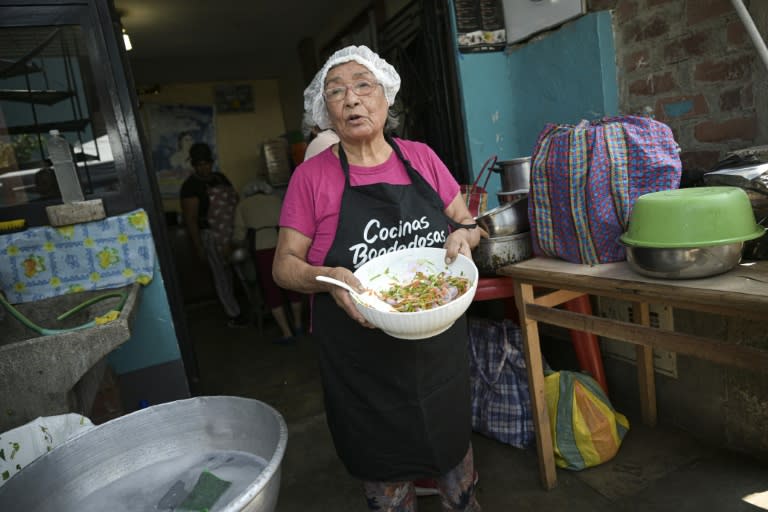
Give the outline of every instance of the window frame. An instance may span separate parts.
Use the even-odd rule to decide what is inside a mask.
[[[102,199],[106,215],[113,215],[136,209],[141,202],[141,193],[134,162],[126,156],[132,153],[124,125],[120,119],[123,108],[119,99],[118,89],[111,64],[112,59],[123,60],[116,48],[110,53],[97,14],[88,2],[74,3],[47,3],[43,0],[37,5],[0,6],[0,30],[7,28],[79,26],[91,71],[90,88],[95,94],[93,98],[98,104],[113,156],[118,189],[114,191],[87,194],[85,199]],[[0,205],[0,219],[25,219],[29,227],[49,224],[45,207],[62,203],[58,198],[11,205]]]

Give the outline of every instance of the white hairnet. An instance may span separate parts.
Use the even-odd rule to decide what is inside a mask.
[[[272,186],[264,180],[260,179],[257,179],[245,185],[241,194],[245,197],[249,197],[258,193],[269,194],[273,192]]]
[[[340,64],[353,61],[365,66],[382,86],[389,106],[393,105],[401,83],[400,76],[394,68],[366,46],[349,46],[334,53],[315,76],[304,92],[304,110],[310,114],[315,123],[323,130],[331,127],[323,95],[326,77],[330,69]]]
[[[310,112],[304,112],[302,120],[302,133],[305,139],[309,139],[311,137],[312,133],[315,123]]]

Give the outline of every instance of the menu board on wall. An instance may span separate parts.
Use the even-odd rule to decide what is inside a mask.
[[[502,0],[454,0],[455,14],[457,26],[458,49],[462,52],[502,51],[506,45],[506,31]]]

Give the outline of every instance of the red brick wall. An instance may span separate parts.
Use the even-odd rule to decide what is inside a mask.
[[[681,156],[686,172],[695,174],[708,169],[729,150],[768,143],[766,100],[766,70],[733,7],[730,0],[588,0],[589,10],[612,9],[617,62],[620,109],[624,114],[652,110],[657,118],[671,127],[682,150]],[[768,1],[745,1],[761,33],[768,37]]]
[[[694,182],[729,150],[768,144],[768,73],[729,0],[587,0],[590,10],[612,9],[618,74],[620,109],[626,113],[649,110],[672,127],[681,149],[685,177]],[[768,436],[764,427],[768,419],[768,411],[753,404],[766,404],[766,378],[761,375],[704,365],[685,363],[678,357],[678,379],[657,379],[660,413],[659,417],[697,436],[764,460],[768,457]],[[751,323],[708,315],[709,331],[729,342],[764,345],[765,323]],[[744,0],[764,39],[768,36],[768,0]],[[702,334],[702,316],[676,310],[675,323],[680,331]],[[632,392],[624,379],[611,382],[613,399]],[[702,385],[710,397],[702,402]],[[616,368],[606,358],[606,371]]]

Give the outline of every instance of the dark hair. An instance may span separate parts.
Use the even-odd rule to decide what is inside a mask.
[[[188,136],[194,138],[193,136],[193,132],[191,131],[183,131],[178,135],[177,140],[177,145],[180,149],[182,146],[182,142],[184,138]]]
[[[54,169],[51,167],[44,167],[37,171],[34,176],[35,186],[36,193],[40,194],[41,198],[47,199],[61,197],[60,189],[56,178]]]
[[[190,147],[189,154],[190,161],[193,165],[198,162],[204,161],[213,162],[213,157],[212,152],[210,148],[206,143],[199,142],[194,144]]]

